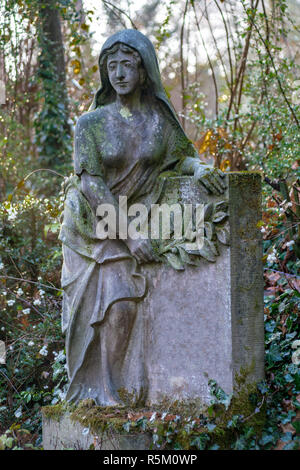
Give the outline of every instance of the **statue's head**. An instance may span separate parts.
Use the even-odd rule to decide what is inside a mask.
[[[100,65],[102,73],[106,80],[108,79],[109,83],[116,94],[123,95],[131,94],[138,88],[142,89],[146,82],[147,75],[140,54],[134,49],[122,43],[116,43],[110,48],[106,50],[104,54],[101,55]]]
[[[130,87],[141,86],[143,94],[149,96],[154,100],[157,99],[163,106],[169,116],[183,132],[173,107],[164,89],[162,82],[155,50],[154,46],[147,36],[136,30],[132,29],[125,29],[110,36],[105,42],[101,50],[99,60],[99,64],[101,83],[101,87],[96,93],[92,104],[89,110],[93,110],[100,106],[113,102],[116,97],[116,93],[127,93]],[[128,64],[130,70],[122,80],[114,75],[118,65],[123,62]],[[120,83],[123,81],[128,81],[127,85]],[[125,74],[125,67],[122,72]],[[109,71],[110,65],[113,65]]]

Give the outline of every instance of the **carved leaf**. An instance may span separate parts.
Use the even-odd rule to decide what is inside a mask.
[[[212,223],[210,222],[205,222],[204,224],[205,228],[205,232],[206,236],[209,240],[213,240],[212,239],[214,232],[214,227]]]
[[[228,229],[223,227],[221,228],[216,228],[216,234],[219,241],[221,243],[228,246],[229,244],[230,246],[230,234]]]
[[[194,255],[199,255],[207,260],[211,262],[215,262],[217,257],[218,253],[215,246],[213,242],[205,238],[204,243],[202,248],[198,250],[186,250],[189,254]]]
[[[182,262],[185,264],[197,266],[199,266],[199,259],[198,259],[194,256],[190,256],[186,251],[184,247],[185,246],[178,246],[178,249]]]
[[[205,221],[209,220],[213,212],[213,207],[214,207],[213,203],[211,203],[207,204],[204,208],[204,219]]]
[[[227,212],[228,208],[228,201],[224,200],[225,201],[221,201],[215,204],[215,211],[216,213],[221,211],[222,212]]]
[[[171,267],[177,270],[184,270],[184,265],[181,260],[176,254],[172,253],[164,253],[163,256],[166,257],[167,260]]]
[[[218,223],[224,220],[228,215],[228,214],[222,211],[218,211],[220,212],[217,212],[213,215],[212,220],[214,223]]]

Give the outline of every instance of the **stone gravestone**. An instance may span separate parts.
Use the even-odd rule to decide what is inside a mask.
[[[148,401],[152,403],[159,402],[164,397],[169,397],[186,400],[200,398],[202,402],[209,403],[211,398],[208,385],[209,378],[215,380],[226,393],[232,393],[236,374],[247,370],[250,382],[262,380],[264,376],[264,340],[263,305],[262,248],[261,236],[257,224],[261,217],[260,210],[260,175],[253,173],[233,173],[228,175],[228,190],[229,212],[228,223],[230,234],[229,246],[219,243],[220,254],[213,263],[202,259],[199,267],[187,266],[184,271],[177,271],[166,265],[152,264],[144,268],[150,285],[148,294],[142,306],[145,325],[145,357],[148,381]],[[169,202],[179,200],[183,203],[207,203],[224,199],[224,196],[209,196],[190,178],[169,178],[164,199]]]
[[[141,267],[148,281],[147,295],[139,307],[138,323],[142,322],[144,356],[147,390],[147,402],[152,405],[166,399],[172,401],[177,399],[185,401],[195,400],[206,405],[211,399],[208,382],[212,378],[227,393],[232,393],[235,379],[243,370],[247,371],[249,383],[262,380],[264,376],[263,280],[262,273],[262,239],[257,224],[260,219],[261,179],[259,173],[228,173],[226,196],[209,195],[190,177],[168,178],[161,202],[202,203],[218,203],[228,197],[228,216],[226,224],[230,238],[226,240],[225,232],[219,236],[224,243],[218,243],[219,253],[213,262],[202,259],[198,266],[186,266],[184,270],[178,271],[166,264],[150,263]],[[73,425],[65,415],[59,423],[44,417],[43,427],[44,449],[69,448],[86,448],[95,440],[95,436],[85,436],[83,427],[78,424]],[[96,436],[97,442],[102,442],[102,449],[146,449],[149,444],[147,440],[140,442],[113,435],[110,440],[105,436]]]

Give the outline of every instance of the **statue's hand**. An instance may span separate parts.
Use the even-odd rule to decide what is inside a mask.
[[[225,173],[218,169],[201,163],[199,163],[194,169],[194,178],[198,181],[205,187],[206,191],[215,194],[222,194],[226,188],[226,184],[224,180]]]
[[[150,241],[147,239],[137,239],[139,240],[128,239],[127,241],[127,245],[131,253],[137,260],[139,264],[154,261],[156,260],[151,245]]]

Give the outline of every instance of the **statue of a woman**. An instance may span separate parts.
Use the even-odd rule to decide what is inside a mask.
[[[60,235],[63,246],[63,257],[62,286],[64,290],[63,307],[63,329],[66,333],[66,347],[69,384],[67,400],[76,402],[81,399],[92,398],[100,405],[115,405],[120,403],[119,389],[124,389],[138,393],[147,388],[147,380],[144,373],[142,324],[138,314],[138,305],[146,294],[146,280],[138,271],[138,264],[155,261],[150,241],[146,239],[123,239],[117,235],[115,239],[98,239],[96,231],[98,218],[96,212],[99,205],[105,203],[113,204],[117,212],[121,210],[118,204],[119,196],[126,196],[128,204],[141,203],[148,207],[158,201],[161,193],[163,180],[159,177],[165,170],[173,170],[181,174],[193,174],[210,191],[220,193],[225,189],[221,173],[202,164],[195,150],[182,129],[162,85],[154,47],[147,37],[135,30],[125,30],[111,36],[104,44],[100,54],[99,62],[102,86],[96,94],[91,109],[79,118],[75,129],[74,176],[68,179],[65,185],[65,200],[64,217]]]

